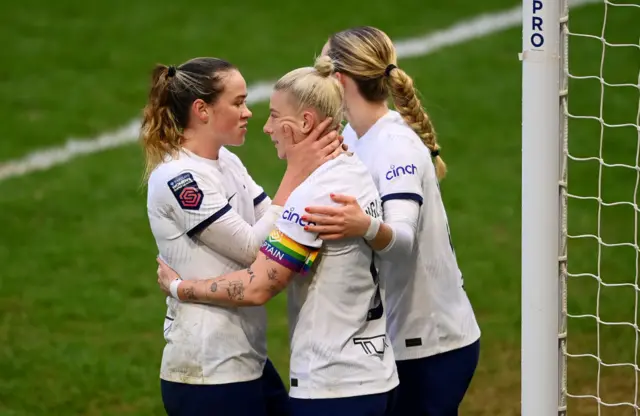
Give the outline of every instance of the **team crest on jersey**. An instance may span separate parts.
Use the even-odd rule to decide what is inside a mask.
[[[197,183],[191,173],[184,173],[172,179],[167,183],[178,202],[181,207],[186,210],[199,210],[203,197],[203,192],[199,188]]]

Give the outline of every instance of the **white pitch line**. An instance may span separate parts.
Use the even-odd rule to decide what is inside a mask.
[[[96,137],[90,138],[71,138],[63,145],[34,151],[21,158],[8,161],[0,164],[0,181],[61,165],[79,156],[90,154],[136,142],[138,138],[140,119],[134,119],[126,125],[114,131],[106,132]],[[521,5],[504,11],[479,15],[473,18],[461,21],[447,28],[418,37],[402,40],[395,42],[399,58],[409,58],[427,55],[444,48],[462,43],[518,26],[522,21],[522,14]],[[252,104],[267,101],[271,93],[273,82],[259,82],[249,86],[248,103]],[[603,3],[604,0],[575,0],[571,2],[572,7],[593,3]],[[517,54],[514,50],[514,59]]]

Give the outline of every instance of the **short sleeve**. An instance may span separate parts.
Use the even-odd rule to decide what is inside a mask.
[[[422,179],[425,173],[420,171],[425,168],[423,152],[417,151],[405,137],[391,137],[386,141],[384,151],[378,153],[375,166],[376,171],[375,174],[378,178],[378,187],[381,197],[383,203],[390,200],[413,200],[417,202],[421,205],[423,201],[423,194]]]
[[[287,200],[282,214],[276,222],[276,227],[284,234],[297,243],[309,247],[320,248],[323,241],[319,239],[317,233],[313,233],[305,230],[304,227],[310,223],[302,219],[306,207],[318,205],[336,205],[330,198],[328,192],[319,191],[314,191],[314,187],[298,187],[290,196]]]
[[[166,185],[172,195],[171,202],[174,218],[181,230],[191,237],[216,221],[232,208],[223,194],[222,184],[213,178],[206,177],[193,170],[188,169],[182,171],[167,181]]]

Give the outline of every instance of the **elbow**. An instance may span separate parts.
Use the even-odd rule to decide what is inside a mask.
[[[248,291],[245,297],[245,300],[248,306],[262,306],[266,304],[272,297],[272,296],[268,289],[266,288],[255,287]]]

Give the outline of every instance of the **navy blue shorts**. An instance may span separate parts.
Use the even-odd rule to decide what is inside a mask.
[[[288,394],[283,383],[271,361],[267,360],[262,377],[253,381],[213,385],[192,385],[161,380],[161,389],[164,406],[168,416],[289,416]]]
[[[400,382],[396,404],[393,415],[398,416],[457,416],[459,407],[470,384],[479,360],[480,342],[479,340],[470,345],[456,350],[429,357],[419,359],[396,361]]]
[[[301,399],[291,398],[291,416],[391,416],[395,401],[396,391],[395,389],[389,392],[377,394],[331,399]]]

